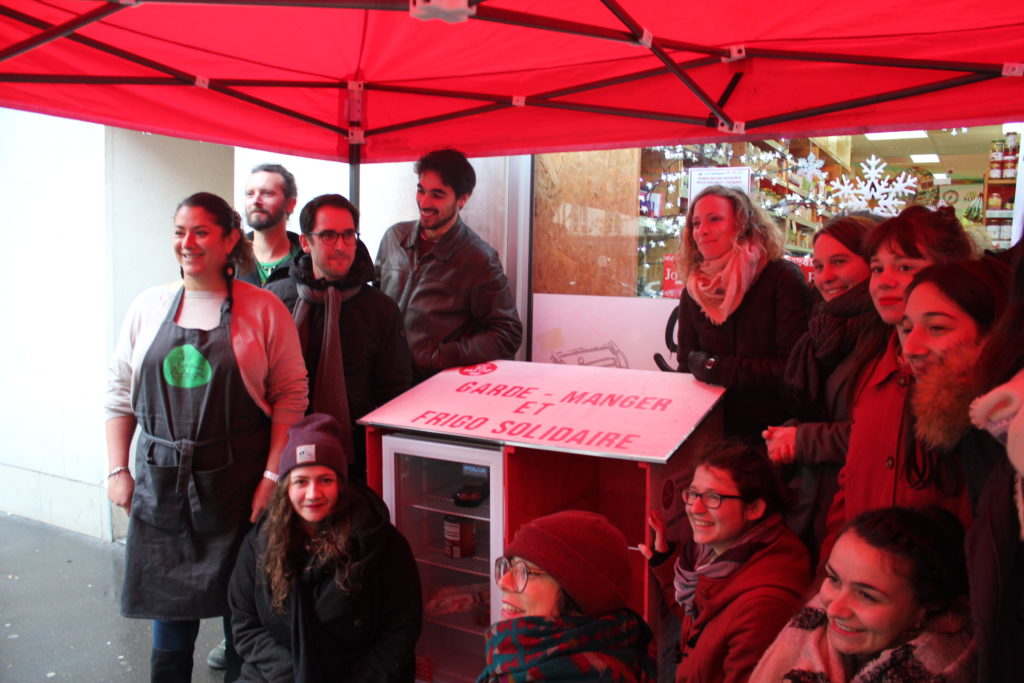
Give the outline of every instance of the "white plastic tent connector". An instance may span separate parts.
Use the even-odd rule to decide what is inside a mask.
[[[347,119],[350,123],[361,123],[363,119],[364,90],[365,82],[353,80],[347,81],[347,99],[346,103]]]
[[[348,130],[347,143],[359,145],[365,144],[365,130],[360,127],[350,127]]]
[[[476,6],[469,7],[468,0],[410,0],[409,10],[411,17],[425,21],[437,19],[450,23],[460,23],[465,21],[476,14]]]
[[[718,124],[718,129],[720,132],[734,134],[745,134],[745,122],[741,121],[734,121],[731,126],[723,121],[720,120]]]
[[[653,41],[653,34],[648,28],[643,28],[642,34],[638,41],[639,44],[646,48],[651,48]]]
[[[208,89],[210,81],[209,77],[201,76],[195,76],[194,82],[197,87],[205,89]]]
[[[1004,63],[1002,66],[1002,76],[1011,76],[1020,77],[1024,76],[1024,63]]]
[[[742,60],[746,58],[746,51],[744,45],[728,46],[729,53],[729,57],[722,56],[720,60],[724,63],[732,62]]]
[[[515,107],[524,107],[526,103],[526,97],[522,95],[514,95],[512,98],[512,105]]]

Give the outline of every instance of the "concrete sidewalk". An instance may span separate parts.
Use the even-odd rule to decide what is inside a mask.
[[[118,607],[120,588],[123,577],[124,547],[0,512],[0,683],[24,683],[56,681],[96,682],[149,681],[150,626],[148,621],[121,618]],[[207,652],[222,639],[221,620],[204,620],[197,641],[193,679],[194,683],[221,683],[223,675],[206,667]]]

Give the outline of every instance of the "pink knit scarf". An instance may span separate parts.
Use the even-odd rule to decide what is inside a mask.
[[[728,252],[719,258],[702,262],[696,270],[691,273],[687,280],[686,287],[688,293],[694,299],[708,319],[715,325],[722,325],[739,306],[750,287],[767,263],[767,253],[761,245],[753,242],[739,242]]]

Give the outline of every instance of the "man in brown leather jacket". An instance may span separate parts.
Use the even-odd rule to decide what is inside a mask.
[[[496,251],[460,220],[459,213],[475,187],[475,172],[464,155],[453,148],[429,152],[417,161],[413,171],[418,175],[417,194],[419,220],[398,223],[390,227],[380,243],[376,263],[382,291],[395,300],[403,314],[408,342],[413,355],[416,382],[445,368],[513,357],[522,340],[522,326],[515,308],[515,301]]]

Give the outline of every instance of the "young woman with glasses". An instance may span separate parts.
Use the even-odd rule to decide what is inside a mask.
[[[477,679],[479,683],[490,681],[574,680],[629,681],[648,680],[652,671],[646,651],[652,635],[640,617],[626,606],[631,576],[626,538],[603,515],[571,509],[535,519],[521,527],[505,552],[495,563],[495,580],[502,592],[501,621],[491,626],[487,634],[486,667]]]
[[[782,522],[783,501],[780,482],[768,456],[742,443],[726,442],[711,445],[698,460],[692,482],[680,493],[693,536],[679,547],[666,541],[661,514],[652,513],[650,521],[655,536],[653,551],[645,545],[641,549],[662,586],[665,599],[680,619],[679,658],[675,677],[677,681],[697,682],[746,681],[761,655],[792,614],[798,609],[810,579],[810,562],[805,546]]]

